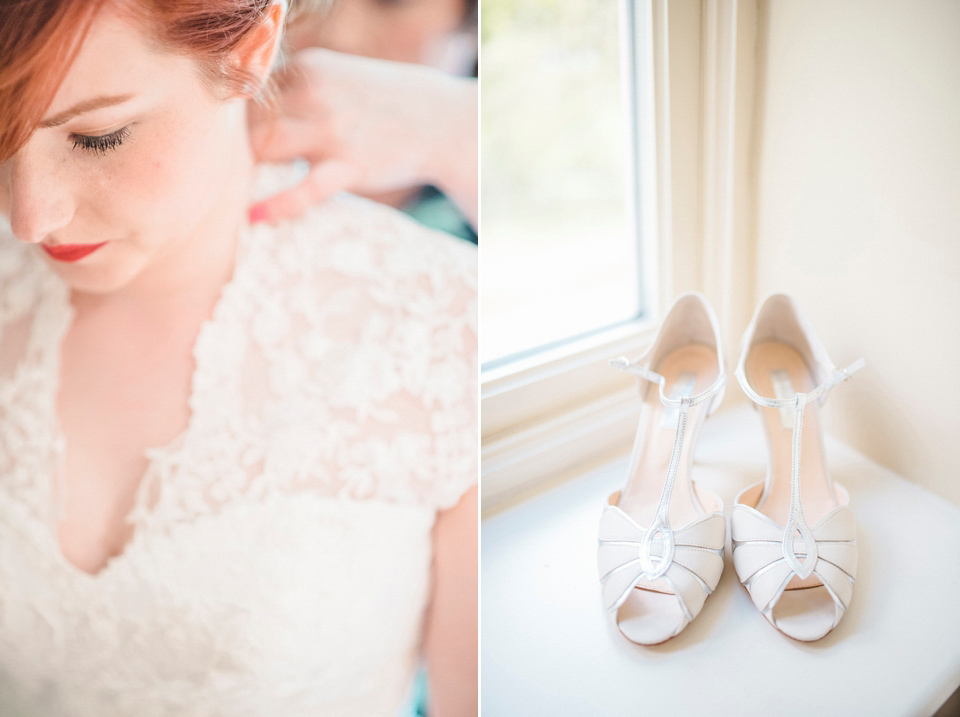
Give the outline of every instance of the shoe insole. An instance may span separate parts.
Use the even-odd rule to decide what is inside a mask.
[[[789,398],[799,392],[805,393],[815,389],[814,379],[801,355],[791,346],[778,342],[766,342],[752,347],[745,363],[745,373],[750,384],[757,393],[768,398]],[[792,407],[781,409],[758,406],[768,437],[771,454],[769,492],[755,508],[782,526],[789,522],[791,493],[793,429],[795,411]],[[818,407],[814,401],[804,407],[801,441],[800,476],[801,503],[805,520],[811,527],[838,505],[829,485],[822,449]],[[802,582],[794,576],[787,589],[806,588],[822,584],[814,575]]]

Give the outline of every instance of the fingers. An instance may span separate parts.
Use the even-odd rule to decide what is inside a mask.
[[[254,205],[249,211],[250,223],[261,221],[277,221],[298,217],[309,207],[322,201],[334,193],[354,187],[359,179],[359,172],[353,166],[341,161],[330,161],[314,165],[305,179],[294,188],[287,190]]]
[[[273,162],[286,162],[300,157],[319,159],[325,154],[325,148],[314,123],[294,118],[260,119],[249,128],[249,141],[255,157],[258,161]]]

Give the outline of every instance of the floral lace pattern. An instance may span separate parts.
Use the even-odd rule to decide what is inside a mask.
[[[72,318],[67,289],[30,248],[0,235],[0,715],[395,715],[417,661],[423,612],[429,597],[431,530],[435,513],[456,503],[477,478],[476,254],[473,247],[423,228],[395,211],[354,197],[340,195],[294,222],[244,229],[232,278],[195,343],[190,425],[170,446],[148,450],[149,465],[129,519],[135,527],[132,542],[93,577],[65,561],[56,538],[57,503],[63,497],[55,473],[63,447],[55,412],[60,345]],[[289,168],[260,169],[259,193],[271,192],[288,177]]]

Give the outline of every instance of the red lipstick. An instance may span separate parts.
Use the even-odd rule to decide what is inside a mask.
[[[107,241],[95,244],[80,244],[49,246],[41,244],[41,247],[55,260],[67,262],[75,262],[92,253],[107,243]]]

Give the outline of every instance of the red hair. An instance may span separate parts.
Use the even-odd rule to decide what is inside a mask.
[[[110,0],[4,0],[0,5],[0,163],[9,158],[25,143],[48,109],[96,14]],[[162,48],[196,58],[205,81],[229,94],[250,93],[253,77],[229,61],[231,54],[260,23],[271,0],[128,0],[125,4]]]

